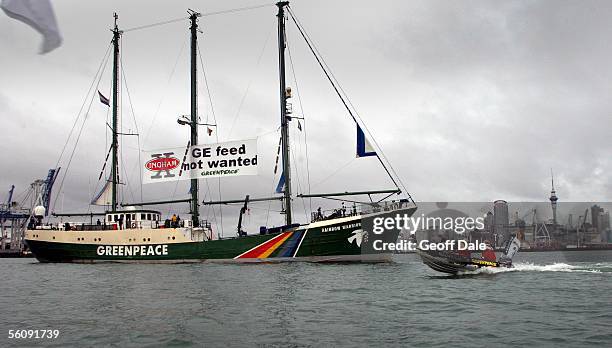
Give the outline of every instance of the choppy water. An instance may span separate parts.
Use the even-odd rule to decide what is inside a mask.
[[[396,346],[492,347],[503,346],[599,347],[612,345],[612,251],[585,252],[523,253],[517,256],[516,267],[511,270],[482,271],[457,277],[447,277],[427,269],[415,255],[398,255],[394,264],[308,264],[212,265],[206,264],[152,265],[101,264],[97,265],[60,264],[38,264],[32,259],[0,259],[0,346],[104,346],[108,347],[157,346]],[[56,339],[7,339],[9,329],[59,329],[61,335]]]

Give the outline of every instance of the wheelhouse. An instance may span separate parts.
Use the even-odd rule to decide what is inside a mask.
[[[116,226],[116,229],[131,229],[154,228],[159,228],[160,226],[164,227],[164,221],[161,221],[161,214],[159,211],[151,210],[128,210],[124,211],[106,212],[103,224],[109,226]]]

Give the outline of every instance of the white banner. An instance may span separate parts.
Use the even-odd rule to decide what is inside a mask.
[[[181,180],[248,175],[257,175],[258,170],[257,163],[257,139],[246,140],[193,146],[187,149],[186,147],[151,151],[144,151],[145,161],[143,168],[143,184]]]

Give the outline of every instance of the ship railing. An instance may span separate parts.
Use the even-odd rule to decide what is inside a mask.
[[[411,203],[406,200],[401,200],[399,201],[388,201],[376,203],[363,203],[358,206],[354,204],[351,206],[342,206],[338,208],[323,210],[317,209],[317,211],[311,213],[311,222],[314,222],[339,218],[346,217],[357,216],[374,213],[409,208]]]
[[[67,226],[60,226],[61,227],[66,231],[66,227],[73,231],[98,231],[113,230],[117,230],[117,225],[115,224],[108,225],[106,224],[99,224],[101,225],[93,224],[88,224],[83,223],[79,224],[71,224]]]

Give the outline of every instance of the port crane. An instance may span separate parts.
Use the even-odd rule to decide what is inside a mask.
[[[15,185],[11,185],[6,203],[0,205],[0,256],[19,256],[23,254],[25,247],[23,239],[29,223],[35,218],[37,222],[41,222],[42,218],[48,214],[50,199],[53,185],[59,172],[60,168],[49,170],[46,180],[37,180],[32,183],[21,202],[13,201]],[[29,207],[25,204],[29,197],[30,201]]]

